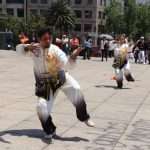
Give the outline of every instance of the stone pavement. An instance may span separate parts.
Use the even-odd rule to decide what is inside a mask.
[[[124,89],[118,91],[115,87],[116,83],[110,79],[113,75],[113,71],[111,66],[112,60],[102,63],[98,58],[92,58],[92,60],[88,61],[79,60],[77,66],[71,72],[74,77],[80,82],[82,89],[87,101],[88,109],[93,119],[96,124],[96,128],[90,128],[81,123],[76,119],[75,110],[72,105],[62,93],[60,92],[56,100],[52,115],[57,126],[57,133],[58,137],[54,140],[53,144],[49,144],[49,141],[44,140],[40,124],[36,114],[36,106],[37,100],[34,94],[34,81],[32,69],[32,59],[28,57],[23,57],[18,55],[14,52],[8,51],[0,51],[0,150],[78,150],[150,150],[150,86],[150,66],[146,65],[131,65],[136,79],[136,83],[125,83]]]

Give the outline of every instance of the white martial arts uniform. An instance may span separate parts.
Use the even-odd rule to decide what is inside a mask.
[[[50,88],[48,99],[42,96],[39,96],[37,93],[38,99],[37,112],[43,128],[45,132],[47,135],[52,134],[54,133],[56,128],[52,121],[51,114],[51,112],[56,95],[58,90],[62,90],[75,107],[76,108],[77,118],[81,121],[85,121],[89,119],[89,116],[86,109],[86,103],[85,103],[83,95],[80,89],[80,86],[76,80],[67,72],[66,71],[66,66],[70,65],[68,59],[66,55],[61,49],[56,46],[52,44],[51,44],[49,49],[47,51],[48,54],[52,56],[56,57],[56,58],[60,65],[61,64],[60,70],[63,70],[65,73],[65,83],[56,89]],[[47,57],[47,55],[44,50],[39,48],[34,51],[33,54],[34,69],[35,77],[37,83],[35,84],[39,84],[40,78],[46,74],[48,74],[48,66],[46,61]]]
[[[117,84],[119,88],[122,88],[123,84],[123,72],[125,76],[125,77],[129,82],[134,81],[134,80],[131,74],[130,69],[130,64],[128,58],[128,44],[121,44],[123,45],[118,45],[115,50],[114,53],[114,58],[115,58],[113,66],[115,68],[115,72]]]

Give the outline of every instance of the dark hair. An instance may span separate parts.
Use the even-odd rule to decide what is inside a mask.
[[[38,30],[37,33],[37,37],[40,38],[45,34],[47,33],[51,35],[51,32],[49,28],[42,28]]]

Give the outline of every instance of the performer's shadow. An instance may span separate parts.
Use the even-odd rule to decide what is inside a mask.
[[[62,137],[57,135],[53,138],[56,140],[62,141],[75,142],[81,142],[81,141],[85,142],[89,142],[89,140],[84,138],[78,137]]]
[[[20,137],[21,136],[26,136],[30,138],[34,138],[42,140],[44,143],[49,144],[50,144],[50,141],[49,140],[44,138],[44,134],[42,130],[38,129],[23,129],[19,130],[9,130],[0,132],[0,142],[8,144],[11,144],[11,141],[6,140],[2,137],[6,135],[16,136]],[[82,141],[87,142],[90,140],[78,137],[62,137],[57,135],[53,138],[56,140],[62,141],[73,142],[78,142]]]
[[[121,89],[116,86],[108,85],[95,85],[96,88],[112,88],[116,90],[128,90],[132,88],[128,88],[124,87]]]

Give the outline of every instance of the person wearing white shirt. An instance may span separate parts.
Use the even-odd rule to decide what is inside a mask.
[[[38,98],[37,112],[42,126],[46,136],[44,137],[52,139],[56,132],[56,127],[53,122],[52,120],[51,113],[54,101],[56,97],[59,90],[62,90],[64,94],[65,94],[75,107],[76,109],[77,118],[82,122],[91,127],[95,126],[94,125],[94,124],[91,120],[89,115],[87,111],[86,103],[84,99],[84,97],[81,91],[80,86],[76,80],[67,72],[68,65],[71,65],[75,60],[77,56],[80,52],[80,48],[76,49],[69,58],[66,55],[61,49],[51,43],[52,39],[51,34],[48,29],[42,29],[38,31],[38,39],[39,43],[37,44],[25,45],[25,50],[27,51],[31,51],[33,56],[34,67],[34,71],[36,83],[36,88],[35,93]]]
[[[125,77],[128,82],[133,82],[135,81],[131,73],[130,68],[130,64],[128,58],[128,51],[129,47],[127,42],[126,44],[125,37],[122,35],[121,35],[118,40],[118,43],[116,49],[115,47],[114,56],[114,62],[113,66],[115,70],[115,77],[117,84],[118,88],[122,88],[123,86],[123,72]]]

